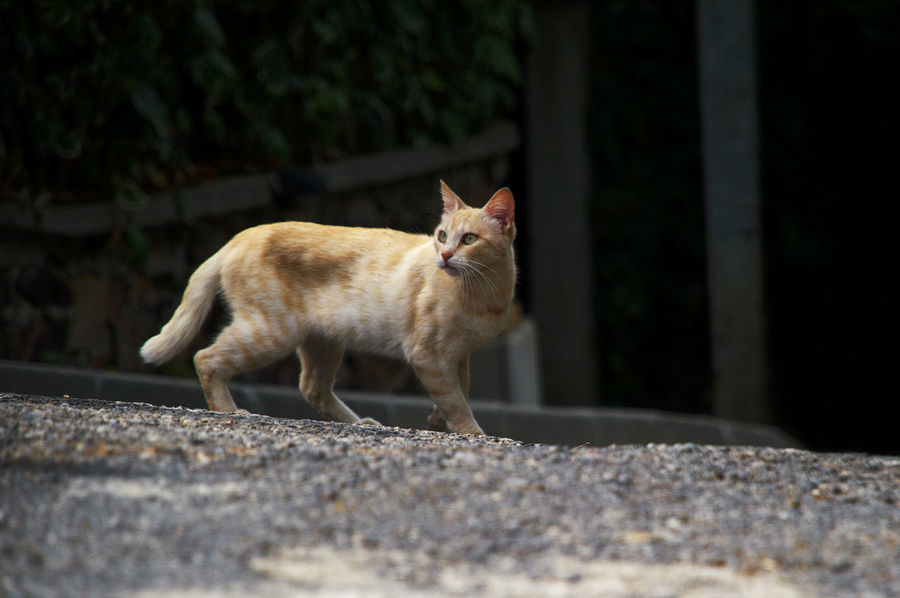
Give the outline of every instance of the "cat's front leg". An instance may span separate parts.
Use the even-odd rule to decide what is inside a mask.
[[[460,383],[458,364],[454,363],[453,367],[445,368],[435,363],[440,360],[434,359],[412,364],[417,375],[429,393],[436,406],[438,413],[433,412],[428,421],[430,427],[439,425],[442,419],[446,422],[446,428],[452,432],[472,434],[485,434],[481,428],[475,420]]]
[[[428,429],[433,431],[448,432],[450,431],[446,420],[437,405],[434,405],[432,410],[427,419],[427,423]],[[469,395],[469,359],[466,357],[459,361],[457,369],[457,374],[460,387],[467,402]]]

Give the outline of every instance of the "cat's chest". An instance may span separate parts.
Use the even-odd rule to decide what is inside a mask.
[[[467,308],[458,305],[438,306],[432,314],[424,321],[420,321],[421,330],[417,331],[434,339],[435,344],[449,348],[453,347],[462,351],[467,351],[482,345],[496,337],[503,328],[507,314],[507,309],[499,307],[486,308],[488,307]]]

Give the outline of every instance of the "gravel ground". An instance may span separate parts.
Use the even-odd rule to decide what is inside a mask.
[[[0,596],[422,596],[795,596],[900,595],[900,458],[683,444],[565,448],[524,444],[506,439],[216,413],[124,403],[0,394]]]

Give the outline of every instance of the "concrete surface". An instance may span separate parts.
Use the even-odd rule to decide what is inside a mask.
[[[46,398],[0,392],[0,596],[133,596],[137,597],[288,596],[482,596],[489,597],[576,596],[900,596],[900,459],[850,454],[818,454],[796,450],[680,444],[568,448],[526,444],[502,438],[458,436],[397,428],[357,426],[93,400]]]

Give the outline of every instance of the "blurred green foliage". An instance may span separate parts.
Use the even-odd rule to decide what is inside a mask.
[[[528,5],[522,0],[471,0],[450,3],[433,0],[359,0],[354,2],[259,0],[224,3],[201,0],[148,2],[136,0],[43,0],[32,2],[0,1],[0,194],[28,199],[31,203],[97,197],[136,202],[133,190],[169,186],[182,180],[206,176],[327,159],[402,145],[459,140],[515,109],[522,73],[517,50],[533,29]]]

